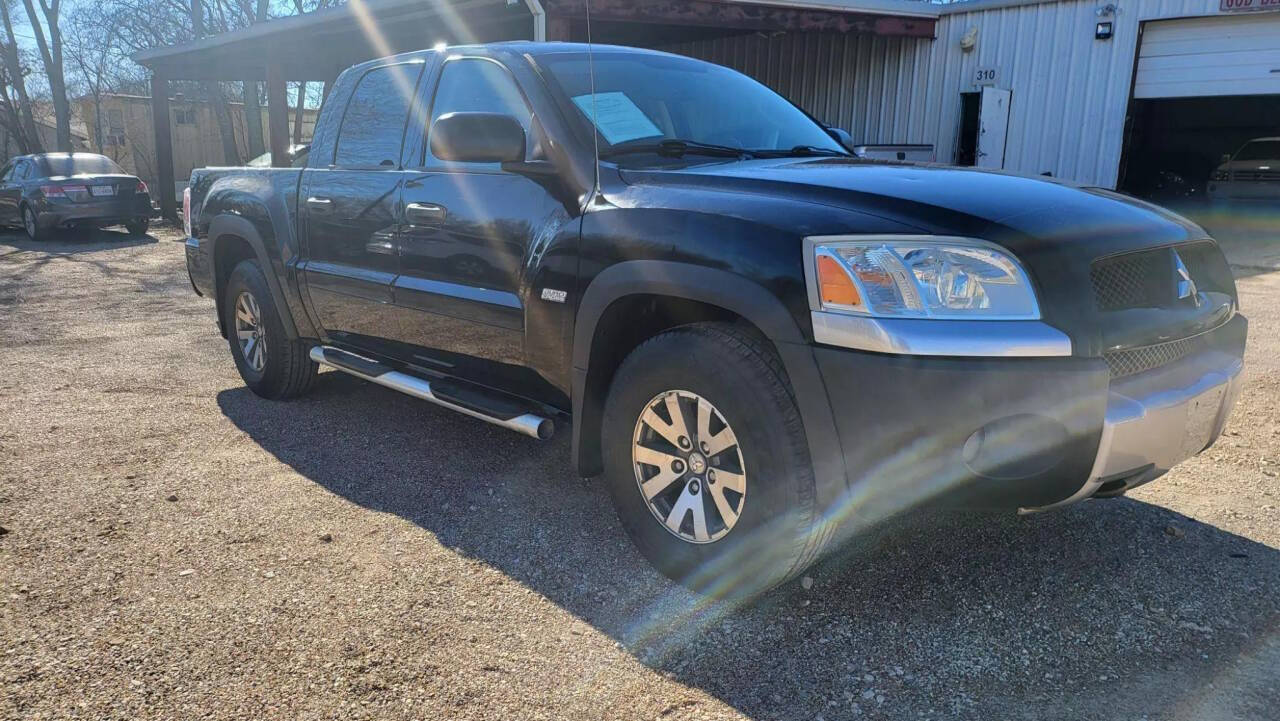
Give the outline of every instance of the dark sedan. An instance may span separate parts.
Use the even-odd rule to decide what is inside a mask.
[[[124,224],[131,235],[142,235],[147,232],[152,209],[149,191],[145,183],[135,176],[127,174],[120,166],[105,156],[88,153],[46,153],[14,157],[0,171],[0,223],[22,226],[33,240],[39,240],[59,229],[74,227],[101,227]]]

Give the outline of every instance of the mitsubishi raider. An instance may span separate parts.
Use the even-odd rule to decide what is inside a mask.
[[[752,79],[723,67],[660,52],[554,43],[509,43],[408,53],[345,70],[323,106],[304,168],[196,170],[185,198],[188,270],[195,290],[215,299],[219,324],[244,383],[264,399],[286,399],[308,391],[321,364],[542,440],[567,423],[577,472],[605,479],[624,530],[660,571],[705,594],[752,594],[798,574],[843,535],[917,505],[946,501],[1032,512],[1124,493],[1205,449],[1219,436],[1238,392],[1246,327],[1224,254],[1200,227],[1170,212],[1109,191],[995,172],[857,159],[815,119]]]

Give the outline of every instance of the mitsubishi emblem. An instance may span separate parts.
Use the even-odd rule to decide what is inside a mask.
[[[1176,249],[1174,253],[1176,290],[1178,300],[1190,299],[1197,308],[1201,302],[1195,282],[1191,277],[1188,269]]]

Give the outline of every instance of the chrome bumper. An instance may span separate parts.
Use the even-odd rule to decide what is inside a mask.
[[[1061,507],[1092,497],[1106,486],[1105,495],[1117,494],[1160,477],[1178,463],[1203,451],[1219,437],[1238,396],[1241,384],[1242,358],[1215,350],[1194,355],[1160,368],[1116,381],[1111,384],[1100,443],[1089,479],[1077,492],[1067,499],[1047,506],[1020,509],[1019,513],[1033,513]]]

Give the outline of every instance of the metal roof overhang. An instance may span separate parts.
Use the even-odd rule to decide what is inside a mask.
[[[142,51],[132,57],[139,63],[171,79],[200,80],[264,80],[266,65],[281,67],[284,76],[291,80],[324,80],[333,78],[342,69],[364,60],[432,46],[439,41],[452,44],[529,37],[532,18],[524,3],[495,0],[353,0],[342,6],[273,20],[183,44]]]
[[[560,39],[582,39],[563,36],[585,17],[585,0],[352,0],[343,6],[277,19],[188,43],[138,52],[133,59],[165,78],[192,80],[263,80],[268,65],[276,66],[289,80],[328,80],[346,67],[370,59],[431,46],[439,42],[460,44],[534,38],[537,12],[545,12],[544,21],[561,21]],[[933,38],[938,7],[902,0],[591,0],[592,20],[599,21],[595,41],[653,45],[656,40],[679,41],[678,34],[696,35],[789,30],[869,33]],[[659,28],[663,31],[646,42],[645,28]]]

